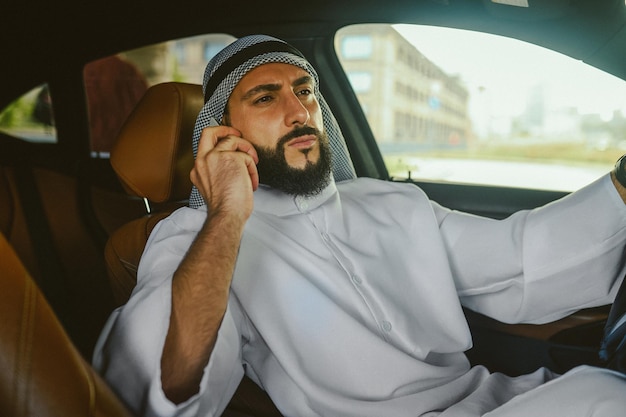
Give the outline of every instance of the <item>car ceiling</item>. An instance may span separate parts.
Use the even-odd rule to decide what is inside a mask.
[[[42,2],[35,7],[32,2],[11,2],[0,9],[0,40],[4,58],[0,70],[0,108],[36,85],[81,69],[84,63],[103,56],[165,40],[209,32],[227,32],[237,36],[254,32],[271,34],[287,38],[321,36],[333,33],[337,28],[346,24],[374,22],[393,23],[418,23],[471,29],[511,36],[551,48],[585,61],[626,80],[626,63],[622,55],[626,45],[625,12],[624,0],[529,0],[529,8],[498,4],[488,0],[363,0],[359,1],[309,0],[300,3],[277,0],[195,1],[160,2],[111,0],[104,2],[57,1]]]

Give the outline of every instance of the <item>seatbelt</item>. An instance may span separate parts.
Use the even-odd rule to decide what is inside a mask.
[[[35,277],[38,285],[61,322],[67,330],[71,323],[71,307],[65,272],[62,266],[57,252],[36,181],[32,168],[25,162],[14,168],[16,188],[20,199],[27,227],[37,264],[39,268],[39,276]]]

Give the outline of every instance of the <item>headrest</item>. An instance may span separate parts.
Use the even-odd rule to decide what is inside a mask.
[[[192,186],[189,176],[190,171],[193,166],[192,143],[193,128],[198,114],[204,103],[201,85],[172,82],[155,85],[149,88],[123,126],[111,151],[111,164],[126,189],[130,193],[157,203],[187,200]]]

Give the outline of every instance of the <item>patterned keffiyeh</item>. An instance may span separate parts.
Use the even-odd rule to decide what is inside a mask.
[[[198,144],[202,130],[209,125],[211,119],[221,120],[228,100],[237,83],[251,70],[261,65],[269,63],[283,63],[297,66],[308,72],[315,79],[315,93],[321,108],[325,130],[329,138],[332,155],[333,176],[336,181],[348,180],[356,177],[341,131],[328,105],[319,91],[319,79],[315,70],[299,51],[283,41],[266,35],[253,35],[241,38],[229,45],[217,54],[207,65],[204,76],[203,87],[205,103],[197,118],[193,134],[193,147],[194,159],[197,154]],[[198,208],[206,203],[194,185],[189,200],[189,207]]]

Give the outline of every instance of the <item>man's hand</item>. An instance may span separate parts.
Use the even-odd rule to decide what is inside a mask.
[[[253,201],[252,192],[257,189],[259,182],[257,169],[258,157],[256,151],[251,143],[241,137],[241,133],[236,129],[226,126],[216,126],[203,129],[199,142],[195,164],[190,174],[191,181],[196,186],[208,205],[209,213],[225,212],[238,215],[240,219],[245,221],[249,216],[253,207]]]
[[[172,306],[168,331],[161,359],[161,381],[164,394],[174,403],[181,403],[198,392],[204,368],[208,362],[217,338],[218,330],[227,307],[230,285],[237,257],[239,245],[245,224],[253,209],[253,191],[257,189],[259,182],[256,166],[258,160],[257,153],[251,143],[242,138],[240,132],[231,127],[219,126],[204,129],[200,138],[195,165],[189,176],[209,206],[207,219],[172,278]]]

